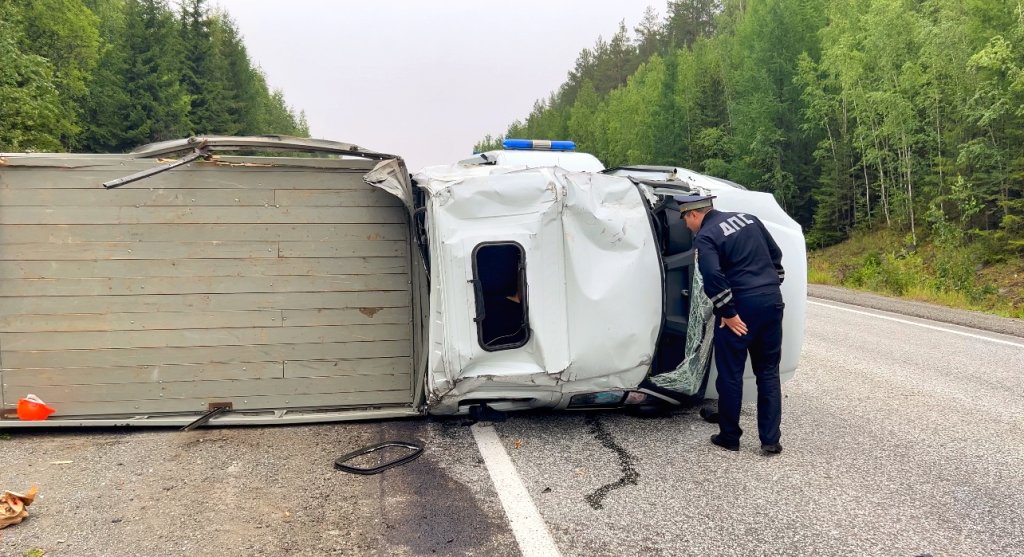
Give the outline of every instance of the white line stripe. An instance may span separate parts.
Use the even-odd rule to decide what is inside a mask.
[[[964,336],[988,341],[1017,347],[1024,348],[1024,344],[974,334],[952,329],[930,325],[926,324],[873,313],[856,310],[850,308],[808,300],[809,304],[817,305],[845,311],[862,315],[870,316],[878,318],[940,331],[947,332]]]
[[[520,549],[523,557],[559,557],[560,553],[528,492],[522,482],[511,460],[498,437],[493,427],[475,424],[471,429]]]

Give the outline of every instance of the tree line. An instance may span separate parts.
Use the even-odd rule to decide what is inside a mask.
[[[965,243],[986,243],[990,254],[1010,254],[1024,250],[1024,2],[1020,0],[669,0],[663,16],[650,7],[633,32],[620,23],[617,34],[582,51],[564,83],[546,99],[538,100],[525,120],[511,123],[505,137],[569,138],[610,166],[645,163],[683,166],[773,193],[782,206],[804,226],[811,247],[839,243],[856,230],[890,229],[905,233],[911,247],[924,235],[952,247]],[[496,148],[502,138],[486,136],[474,149]]]
[[[146,143],[203,134],[280,134],[309,136],[305,115],[288,107],[281,90],[271,90],[261,69],[251,62],[237,27],[226,12],[211,10],[204,0],[183,0],[176,12],[163,0],[0,0],[0,151],[54,151],[125,152]]]

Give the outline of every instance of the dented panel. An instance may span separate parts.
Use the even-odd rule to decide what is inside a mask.
[[[559,405],[567,394],[636,387],[648,372],[662,317],[662,287],[660,262],[643,198],[629,179],[589,173],[572,173],[556,168],[518,170],[505,167],[454,167],[432,167],[415,176],[416,183],[429,194],[426,209],[433,256],[428,378],[428,405],[431,413],[459,413],[461,401],[491,400],[510,408]],[[477,333],[472,257],[475,246],[490,242],[515,242],[525,250],[526,291],[524,295],[531,334],[525,347],[489,352],[481,346]]]

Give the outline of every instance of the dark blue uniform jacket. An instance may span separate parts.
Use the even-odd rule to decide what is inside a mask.
[[[715,315],[728,318],[737,314],[732,297],[759,293],[779,288],[784,278],[781,251],[760,220],[749,214],[717,211],[712,209],[705,216],[695,240],[698,256],[698,266],[704,280],[704,291],[713,303]]]

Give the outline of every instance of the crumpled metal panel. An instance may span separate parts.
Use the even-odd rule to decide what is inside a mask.
[[[369,172],[364,176],[364,180],[367,184],[381,189],[401,200],[409,212],[413,212],[412,187],[408,179],[408,174],[404,162],[398,158],[381,161]]]
[[[662,319],[662,287],[660,262],[643,198],[629,179],[598,174],[572,173],[556,168],[523,170],[504,167],[431,167],[414,176],[416,183],[428,193],[427,220],[432,256],[428,380],[428,405],[433,413],[457,412],[459,399],[528,396],[544,404],[556,404],[564,394],[636,387],[648,371]],[[482,350],[477,339],[472,264],[473,249],[482,242],[517,242],[526,252],[527,300],[532,337],[522,348],[493,352]]]

